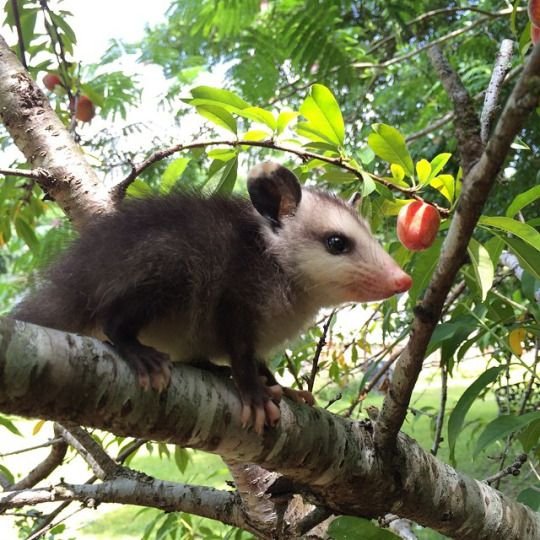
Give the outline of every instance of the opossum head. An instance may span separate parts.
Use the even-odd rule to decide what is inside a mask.
[[[279,261],[283,268],[299,286],[318,300],[321,306],[332,306],[347,302],[363,302],[381,300],[408,290],[413,281],[386,252],[373,236],[367,223],[352,206],[326,192],[302,188],[294,173],[274,162],[265,162],[251,170],[248,181],[248,190],[254,207],[263,218],[263,233],[269,250]]]

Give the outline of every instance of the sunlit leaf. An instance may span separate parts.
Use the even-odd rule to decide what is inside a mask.
[[[238,114],[241,116],[249,119],[263,124],[269,127],[273,131],[275,131],[277,127],[277,123],[276,119],[272,113],[263,109],[259,107],[248,107],[238,111]]]
[[[268,132],[263,130],[249,130],[243,134],[241,138],[242,140],[251,141],[260,141],[268,139],[271,137],[271,133]]]
[[[455,180],[453,176],[448,174],[443,174],[445,175],[440,175],[433,178],[429,181],[429,185],[440,192],[450,203],[453,203],[455,199]]]
[[[439,173],[444,167],[450,158],[452,153],[441,153],[436,156],[431,160],[430,164],[431,166],[430,179],[438,175]]]
[[[237,133],[237,124],[235,119],[226,109],[219,106],[209,105],[201,105],[196,107],[197,112],[202,116],[206,118],[215,124],[235,134]]]
[[[169,164],[165,170],[162,175],[160,187],[160,191],[167,194],[181,177],[190,161],[190,158],[177,158]]]
[[[299,113],[294,111],[281,111],[278,116],[277,123],[277,134],[279,135],[283,133],[287,127],[294,119],[298,117]]]
[[[219,106],[227,109],[230,111],[238,111],[250,107],[250,104],[248,103],[236,94],[228,90],[207,86],[199,86],[191,89],[191,94],[195,99],[204,100],[206,104]]]
[[[423,159],[416,163],[416,171],[418,179],[420,184],[424,184],[428,182],[428,181],[431,176],[431,164],[427,160]]]
[[[368,144],[378,157],[390,163],[395,163],[401,165],[409,177],[414,177],[414,167],[412,159],[407,149],[404,137],[398,130],[391,126],[384,124],[374,124],[371,128],[375,131],[368,136]]]
[[[325,141],[336,146],[342,146],[344,141],[344,127],[343,118],[338,104],[330,90],[321,84],[316,84],[311,87],[309,94],[300,107],[300,113],[308,120],[297,125],[297,130],[299,134],[312,137],[316,136]]]

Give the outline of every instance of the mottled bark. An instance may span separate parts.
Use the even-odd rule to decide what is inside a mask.
[[[45,192],[58,203],[77,226],[81,226],[95,214],[112,209],[112,201],[108,191],[87,162],[80,148],[50,106],[49,101],[17,59],[2,37],[0,37],[0,117],[15,144],[24,155],[29,165],[35,169],[44,169],[48,174],[42,175],[38,181]]]
[[[307,494],[313,502],[338,514],[376,517],[391,513],[432,528],[446,535],[462,539],[532,539],[540,537],[540,520],[534,512],[479,481],[469,478],[437,460],[407,436],[399,434],[391,473],[387,468],[374,443],[371,423],[346,420],[323,410],[284,401],[281,405],[282,419],[278,428],[266,430],[263,437],[242,429],[240,423],[240,401],[231,381],[189,366],[175,366],[170,388],[161,395],[141,390],[128,366],[107,346],[94,340],[9,320],[1,320],[0,325],[0,412],[74,422],[111,431],[115,434],[137,436],[206,450],[220,455],[227,461],[255,463],[266,469],[286,475],[293,489]]]

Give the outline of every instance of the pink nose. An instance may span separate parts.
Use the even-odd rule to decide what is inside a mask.
[[[394,278],[395,293],[401,293],[409,290],[412,285],[412,279],[409,275],[402,271],[399,275]]]

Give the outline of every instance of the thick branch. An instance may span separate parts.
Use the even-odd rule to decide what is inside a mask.
[[[442,249],[439,262],[420,306],[417,310],[412,329],[412,336],[397,365],[393,375],[392,386],[386,396],[376,429],[376,441],[379,448],[390,449],[405,418],[410,398],[420,372],[429,341],[441,314],[445,299],[462,264],[464,254],[490,190],[510,150],[510,145],[524,124],[531,111],[538,106],[540,91],[540,45],[536,45],[519,79],[510,96],[493,133],[479,161],[464,178],[462,191],[456,211]]]
[[[452,100],[454,111],[454,123],[460,157],[461,165],[465,175],[478,160],[483,150],[483,144],[480,135],[480,125],[474,102],[461,81],[458,74],[454,71],[442,53],[440,47],[436,46],[428,50],[428,55],[447,93]]]
[[[97,213],[111,210],[112,205],[109,193],[86,161],[79,146],[75,142],[51,108],[47,99],[11,51],[2,37],[0,37],[0,116],[16,145],[24,155],[31,167],[45,169],[52,176],[40,175],[37,179],[44,191],[57,201],[66,213],[78,225],[82,224]]]
[[[377,452],[369,423],[350,421],[333,415],[324,410],[283,401],[281,405],[282,418],[278,427],[266,430],[263,437],[240,427],[240,401],[231,381],[186,365],[175,366],[170,387],[161,395],[140,389],[135,374],[109,347],[93,339],[41,328],[34,325],[0,319],[0,412],[73,422],[111,431],[118,435],[129,435],[203,449],[220,455],[228,461],[256,463],[268,470],[280,472],[297,485],[303,485],[313,501],[335,513],[373,517],[393,513],[460,539],[500,538],[526,540],[540,537],[540,520],[535,513],[483,484],[460,474],[437,460],[405,435],[398,435],[395,458],[397,468],[391,475]]]

